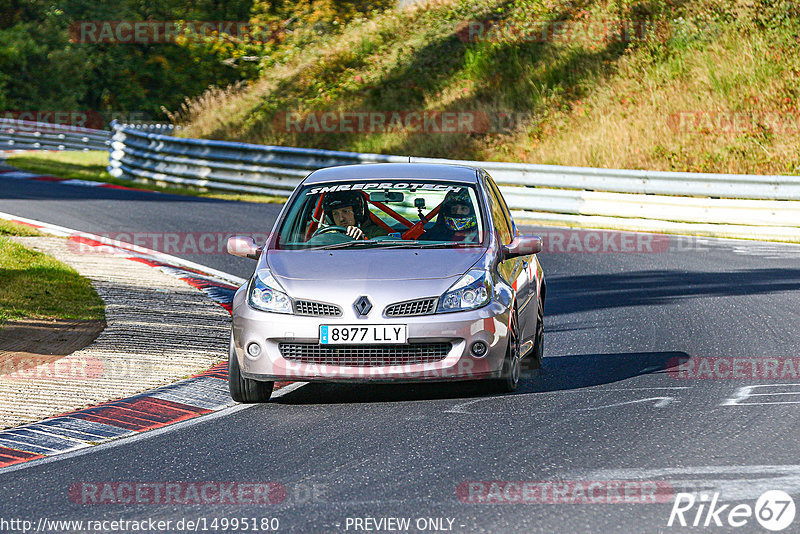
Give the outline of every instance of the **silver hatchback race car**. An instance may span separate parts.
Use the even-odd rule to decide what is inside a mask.
[[[535,368],[542,364],[545,279],[536,255],[541,249],[540,237],[519,235],[500,190],[485,170],[465,166],[430,164],[367,164],[319,169],[304,179],[284,206],[266,243],[260,247],[250,237],[232,237],[228,242],[229,253],[258,260],[253,277],[234,294],[229,364],[229,388],[234,401],[261,402],[269,400],[275,380],[399,382],[488,379],[494,390],[513,391],[517,387],[523,357]]]

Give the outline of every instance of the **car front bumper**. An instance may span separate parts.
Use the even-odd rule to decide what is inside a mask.
[[[385,317],[380,315],[356,321],[351,317],[311,317],[263,312],[253,309],[247,304],[244,291],[239,290],[234,298],[231,356],[237,358],[242,377],[263,381],[285,380],[341,382],[412,382],[470,380],[500,377],[507,348],[508,308],[496,302],[477,310],[410,317]],[[399,360],[387,365],[339,365],[333,358],[322,362],[299,361],[285,358],[280,349],[280,343],[307,344],[319,347],[319,325],[354,324],[379,325],[407,324],[408,344],[431,343],[451,343],[451,348],[441,360],[422,363],[410,363]],[[475,341],[483,341],[489,347],[486,355],[479,358],[472,355],[470,348]],[[258,344],[261,350],[259,356],[253,357],[244,349],[252,343]],[[362,345],[364,351],[380,351],[379,347]]]

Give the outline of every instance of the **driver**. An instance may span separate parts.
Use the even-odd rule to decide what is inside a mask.
[[[466,188],[459,191],[452,191],[447,194],[441,205],[436,223],[431,229],[426,231],[420,236],[419,240],[434,240],[468,242],[474,242],[477,237],[477,218],[472,201]]]
[[[371,220],[364,195],[356,191],[338,191],[340,192],[327,193],[323,201],[323,210],[328,219],[336,226],[346,228],[346,234],[356,240],[369,239],[380,236],[387,235],[386,231]]]

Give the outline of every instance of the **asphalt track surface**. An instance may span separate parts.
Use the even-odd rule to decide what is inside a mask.
[[[159,433],[0,474],[0,519],[97,520],[173,520],[188,519],[279,518],[281,532],[360,532],[355,518],[410,518],[409,532],[434,531],[419,518],[444,518],[452,532],[766,532],[752,516],[740,529],[727,525],[727,512],[737,503],[752,506],[765,490],[785,490],[800,504],[800,378],[762,376],[722,379],[724,367],[707,379],[677,378],[676,359],[733,358],[767,359],[800,357],[800,246],[726,240],[673,238],[667,251],[637,253],[541,253],[548,283],[544,369],[525,377],[515,395],[485,395],[480,384],[368,385],[308,384],[265,404],[206,418]],[[268,232],[279,207],[0,178],[0,211],[91,232]],[[666,484],[673,491],[704,491],[729,507],[720,517],[724,526],[707,526],[667,527],[673,503],[588,503],[577,494],[573,503],[541,502],[535,495],[523,503],[467,502],[490,494],[458,492],[477,481],[518,481],[599,483],[613,497],[614,481]],[[280,504],[84,504],[71,501],[68,490],[76,483],[95,481],[162,482],[276,482],[286,487],[286,498]],[[217,269],[247,278],[254,262],[217,254],[175,254]],[[799,515],[784,532],[800,532]],[[699,503],[684,515],[691,525]]]

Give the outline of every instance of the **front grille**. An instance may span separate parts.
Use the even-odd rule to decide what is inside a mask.
[[[385,311],[385,315],[391,317],[410,316],[425,315],[434,313],[437,299],[434,297],[401,302],[388,306]]]
[[[401,345],[341,345],[331,346],[308,343],[279,343],[279,349],[284,359],[309,364],[322,364],[348,366],[383,366],[415,364],[436,362],[444,359],[452,347],[451,343],[444,342]]]
[[[325,316],[341,316],[342,312],[341,308],[335,305],[305,300],[295,300],[295,314],[299,315],[320,317]]]

